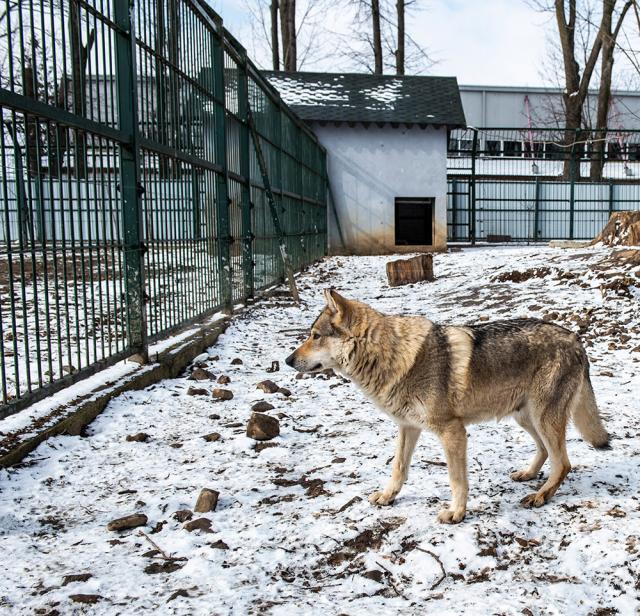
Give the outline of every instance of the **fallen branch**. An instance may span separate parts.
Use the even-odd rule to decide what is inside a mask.
[[[442,571],[442,575],[430,588],[430,590],[434,590],[447,576],[444,566],[440,558],[434,553],[429,550],[416,546],[415,550],[416,549],[433,557],[439,565]]]
[[[390,585],[396,594],[396,595],[406,599],[408,598],[398,590],[393,582],[393,572],[384,565],[377,560],[376,559],[376,564],[386,571],[390,576],[389,580],[388,580]]]
[[[146,539],[153,547],[155,549],[161,554],[161,558],[166,561],[172,561],[170,562],[181,561],[185,561],[189,560],[185,557],[175,557],[167,555],[167,553],[143,531],[139,531],[139,535]]]

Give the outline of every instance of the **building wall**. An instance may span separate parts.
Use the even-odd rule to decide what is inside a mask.
[[[543,128],[553,128],[563,125],[562,114],[562,93],[560,89],[533,87],[529,88],[523,87],[459,85],[466,120],[469,126],[488,128],[527,128],[530,114],[532,126]],[[640,92],[626,91],[614,91],[609,123],[612,128],[640,129]],[[585,109],[586,120],[595,126],[595,114],[597,102],[597,92],[589,93]],[[525,104],[525,95],[529,100],[529,113]]]
[[[447,132],[445,128],[432,128],[376,126],[320,125],[311,126],[328,153],[328,171],[337,212],[346,246],[341,245],[334,213],[329,208],[329,254],[353,253],[358,254],[384,254],[398,252],[415,252],[423,250],[441,250],[446,248],[446,195],[447,191],[446,164]],[[433,236],[433,244],[428,246],[395,246],[395,197],[435,197]]]

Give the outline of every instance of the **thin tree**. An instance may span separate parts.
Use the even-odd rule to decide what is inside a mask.
[[[296,19],[296,0],[280,0],[280,16],[283,56],[283,70],[289,72],[293,72],[297,70],[297,42]]]
[[[396,73],[399,75],[405,75],[405,37],[406,33],[405,28],[405,0],[397,0],[396,6],[397,18],[397,48],[395,53],[396,61]]]
[[[272,61],[273,71],[280,71],[279,41],[278,28],[279,6],[278,0],[272,0],[270,7],[270,27],[271,41]]]
[[[604,7],[601,34],[603,38],[602,45],[600,79],[597,104],[595,134],[596,138],[594,142],[590,167],[590,180],[601,180],[604,166],[605,139],[608,126],[611,97],[612,78],[616,44],[617,39],[626,15],[635,0],[627,0],[620,11],[615,26],[613,24],[613,17],[616,0],[604,0]]]
[[[371,4],[372,36],[372,48],[374,56],[374,74],[383,74],[383,69],[382,40],[381,33],[381,13],[379,0],[371,0]]]

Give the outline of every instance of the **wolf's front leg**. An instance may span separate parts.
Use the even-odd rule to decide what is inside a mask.
[[[384,490],[375,492],[369,497],[369,501],[373,504],[378,505],[391,505],[407,479],[409,467],[414,449],[422,429],[417,428],[401,426],[396,443],[396,453],[393,461],[392,474],[390,481]]]
[[[458,523],[465,517],[468,492],[467,467],[466,455],[467,445],[466,429],[461,421],[451,421],[438,434],[443,446],[447,462],[450,483],[452,494],[451,508],[442,510],[438,515],[438,521],[446,523]]]

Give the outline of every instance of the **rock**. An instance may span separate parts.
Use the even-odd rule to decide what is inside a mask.
[[[231,378],[230,377],[225,375],[221,375],[218,379],[217,382],[220,384],[227,384],[231,382]]]
[[[251,409],[253,412],[262,413],[266,412],[275,408],[273,405],[266,401],[259,401],[252,406]]]
[[[279,361],[275,360],[273,360],[270,368],[266,368],[266,373],[271,373],[279,371],[280,369]]]
[[[264,392],[269,394],[277,392],[279,390],[279,386],[271,380],[265,380],[259,383],[258,383],[256,387]]]
[[[205,352],[204,352],[194,358],[192,363],[197,366],[199,366],[203,364],[209,360],[209,354]]]
[[[210,420],[211,419],[214,420],[218,420],[220,419],[220,415],[218,414],[212,414],[208,416]]]
[[[382,571],[378,570],[369,570],[362,574],[362,577],[372,580],[378,583],[382,583],[383,573]]]
[[[193,511],[186,509],[182,509],[184,510],[179,510],[175,512],[173,516],[178,522],[183,523],[188,521],[192,519],[193,515]]]
[[[94,576],[90,573],[83,573],[81,574],[75,574],[64,576],[62,586],[65,586],[71,583],[76,582],[84,582],[88,580]]]
[[[194,511],[198,513],[205,513],[215,511],[218,502],[219,494],[216,490],[205,488],[201,492],[197,500]]]
[[[224,541],[220,540],[217,541],[209,544],[210,547],[214,549],[221,549],[225,550],[229,549],[229,547]]]
[[[279,421],[275,418],[265,414],[254,412],[248,422],[247,427],[246,435],[252,439],[260,441],[269,440],[279,435],[280,431],[279,425]]]
[[[68,597],[73,601],[78,603],[91,604],[95,604],[104,597],[96,594],[75,594]]]
[[[235,358],[231,361],[231,365],[241,365],[243,364],[243,360],[239,358]]]
[[[212,396],[217,399],[222,400],[230,400],[234,397],[232,391],[225,389],[219,388],[215,388],[212,392]]]
[[[212,522],[207,518],[199,518],[188,522],[183,526],[188,532],[192,532],[198,530],[207,533],[212,533],[213,531],[211,530]]]
[[[171,602],[172,601],[179,597],[189,598],[188,590],[184,589],[179,589],[170,595],[171,596],[167,599],[167,603]]]
[[[259,442],[254,445],[254,450],[258,453],[265,449],[278,446],[278,444],[277,443],[269,442]]]
[[[143,432],[141,432],[136,434],[127,436],[126,439],[127,442],[146,442],[149,440],[150,436]]]
[[[285,397],[289,397],[291,396],[291,392],[290,390],[286,388],[280,387],[279,389],[278,387],[277,393],[279,393],[283,395]]]
[[[390,261],[386,265],[386,271],[388,280],[390,287],[413,283],[421,281],[434,281],[433,266],[433,256],[430,254],[422,254],[412,258]]]
[[[197,381],[201,381],[212,380],[216,377],[212,373],[205,369],[199,367],[194,369],[191,374],[188,378],[188,380]]]
[[[208,395],[208,390],[204,388],[189,387],[186,393],[191,396],[204,395]]]
[[[127,530],[141,526],[147,525],[148,519],[145,514],[134,514],[116,519],[108,523],[107,530],[112,531],[120,531]]]
[[[219,433],[215,432],[206,435],[202,437],[205,441],[210,442],[215,442],[221,439],[221,435]]]
[[[161,562],[155,562],[148,565],[144,570],[145,574],[171,573],[176,571],[180,569],[184,566],[184,563],[177,562],[173,560]]]

